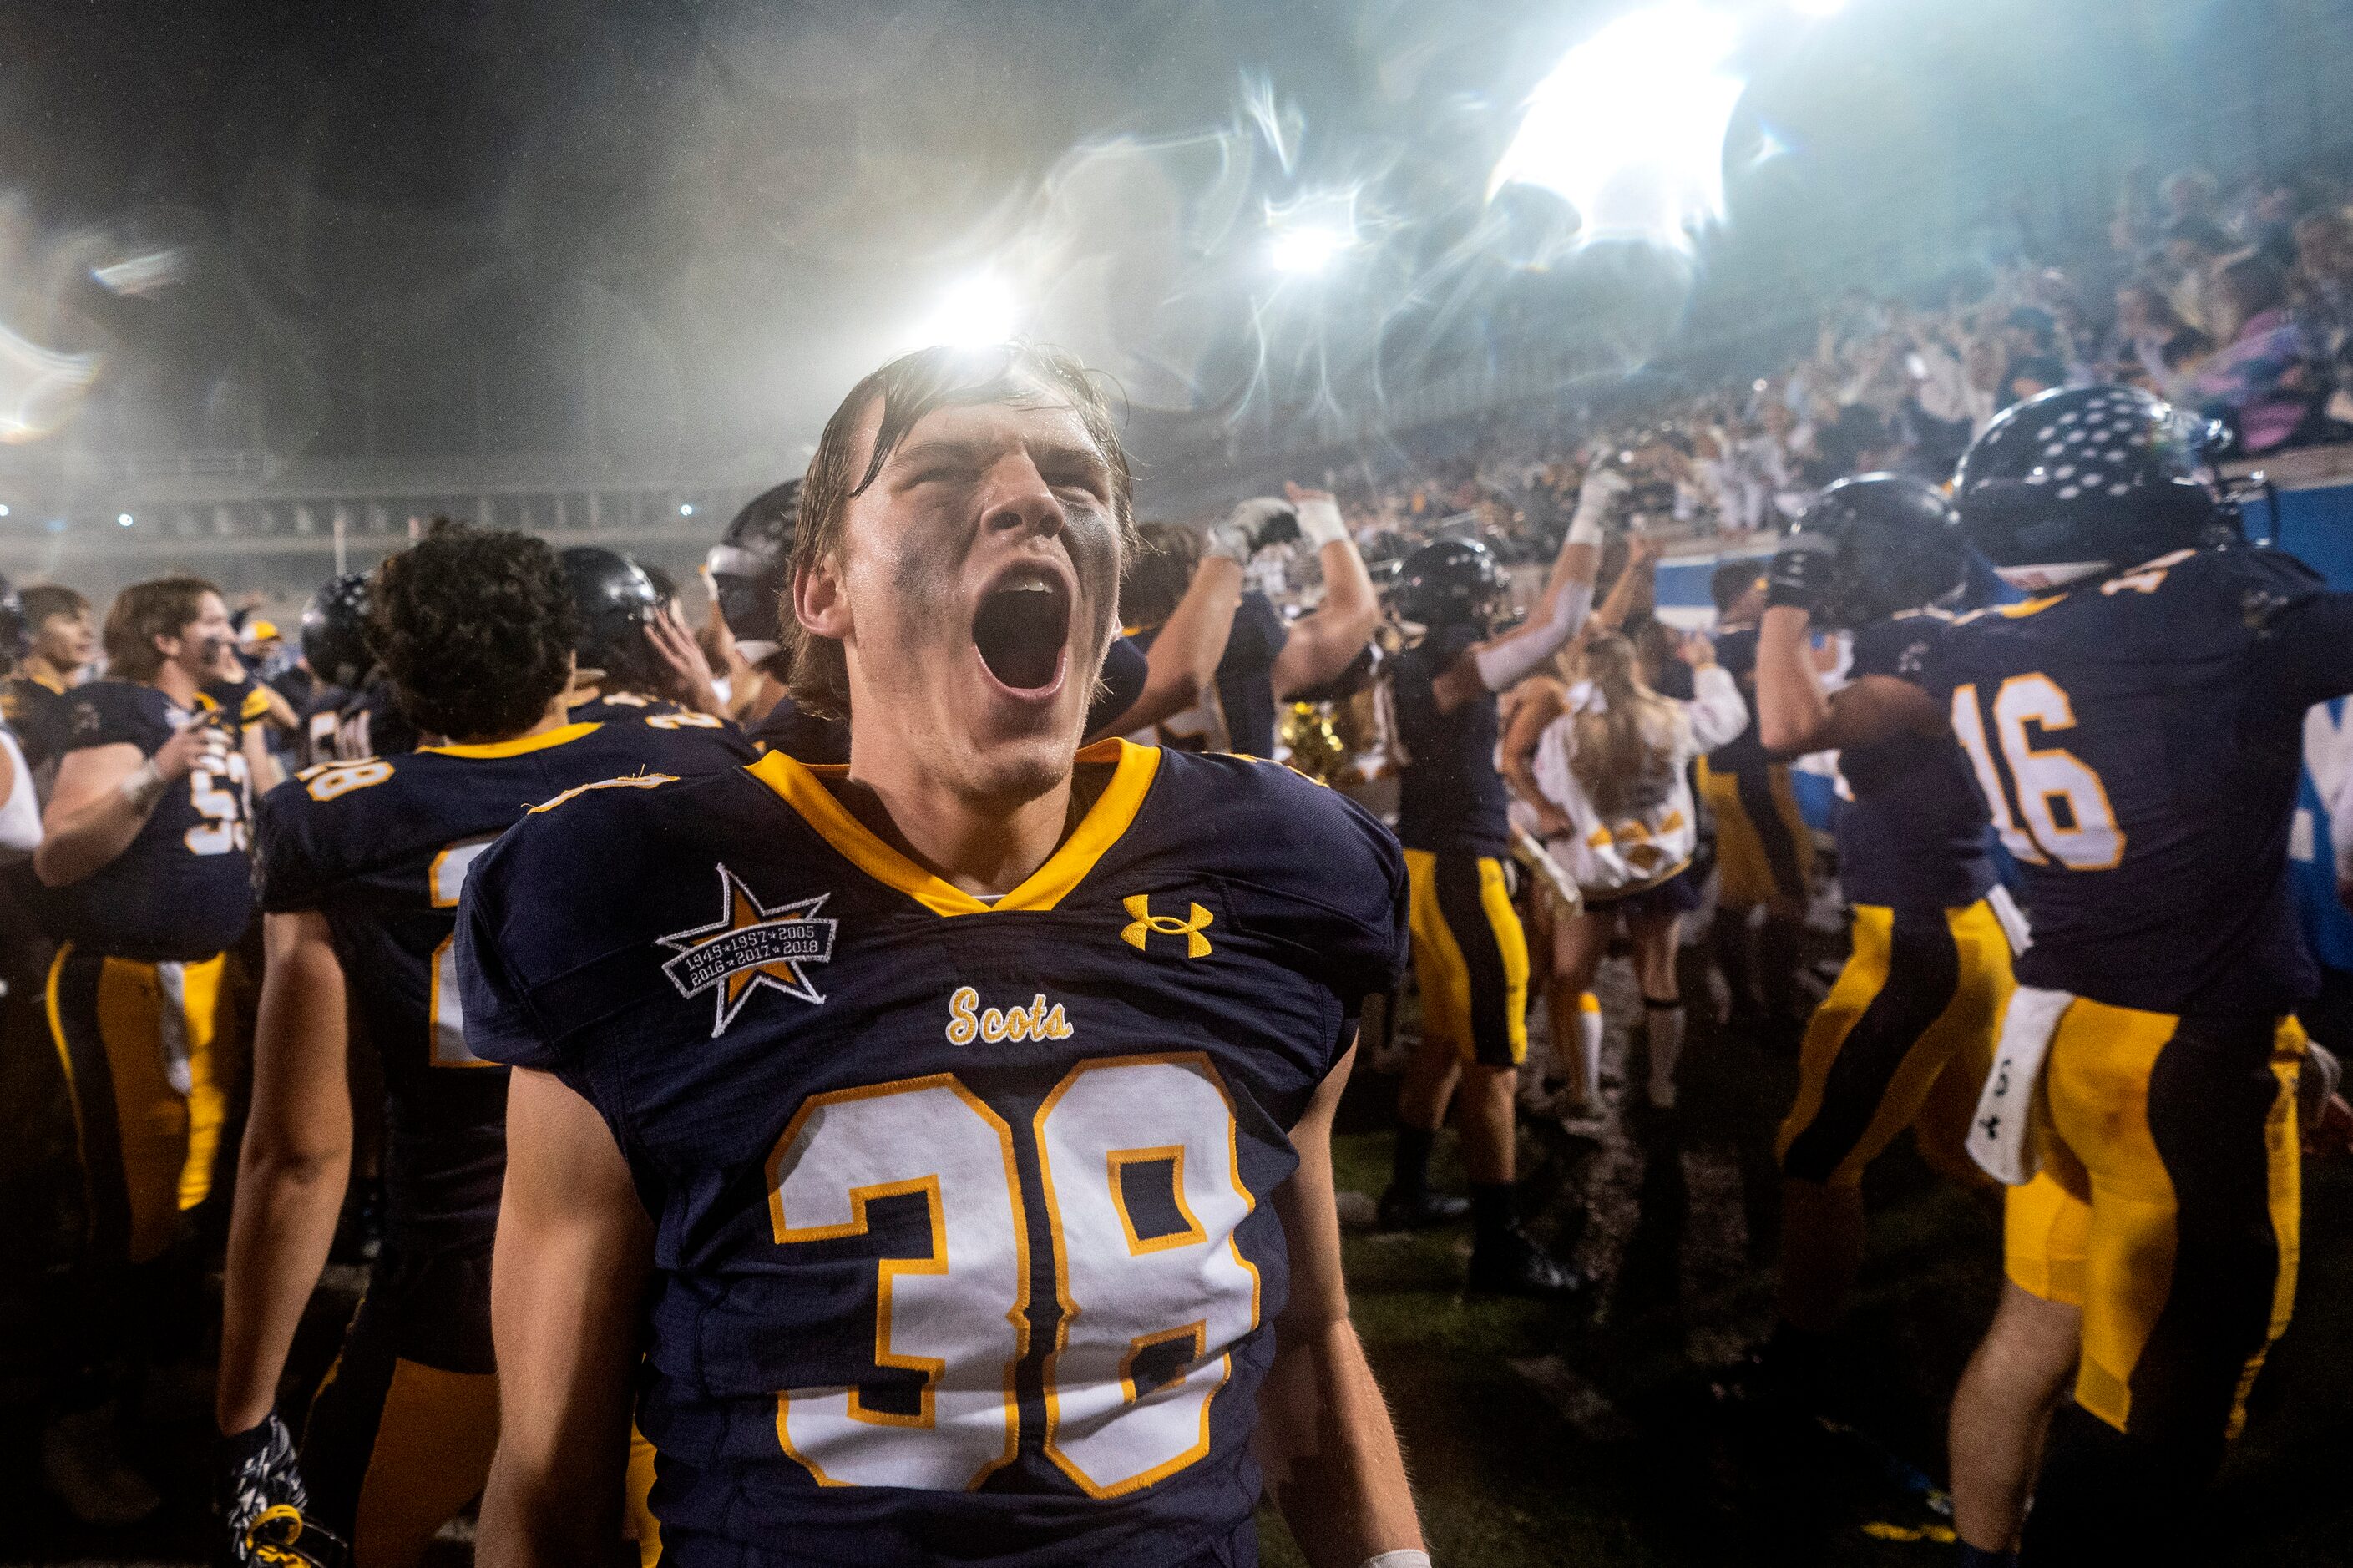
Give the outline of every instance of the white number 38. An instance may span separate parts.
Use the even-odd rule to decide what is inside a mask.
[[[913,1410],[869,1408],[856,1385],[790,1389],[779,1394],[777,1429],[784,1448],[821,1484],[969,1489],[1016,1457],[1020,1422],[1014,1373],[1028,1349],[1031,1248],[1050,1249],[1061,1322],[1045,1363],[1045,1455],[1091,1497],[1131,1493],[1186,1468],[1209,1450],[1208,1403],[1229,1374],[1231,1347],[1259,1323],[1259,1278],[1234,1239],[1255,1201],[1240,1182],[1232,1105],[1208,1058],[1192,1053],[1082,1062],[1064,1078],[1033,1117],[1046,1214],[1025,1212],[1011,1125],[947,1073],[817,1096],[797,1112],[769,1160],[774,1239],[786,1246],[865,1235],[873,1199],[920,1194],[929,1209],[929,1256],[878,1260],[874,1363],[923,1374]],[[1164,1374],[1146,1386],[1146,1359]]]

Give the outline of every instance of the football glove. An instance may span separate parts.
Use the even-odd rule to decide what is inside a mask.
[[[227,1562],[234,1568],[348,1568],[351,1554],[346,1544],[307,1515],[309,1499],[296,1462],[291,1436],[275,1412],[254,1428],[224,1439],[220,1509],[228,1535]]]
[[[1274,498],[1256,498],[1240,502],[1225,518],[1208,529],[1203,550],[1204,556],[1223,556],[1245,566],[1253,554],[1271,544],[1300,538],[1297,509],[1289,501]]]
[[[1837,551],[1826,539],[1801,534],[1789,538],[1773,556],[1767,574],[1767,603],[1768,607],[1793,607],[1812,613],[1820,609],[1838,563]]]

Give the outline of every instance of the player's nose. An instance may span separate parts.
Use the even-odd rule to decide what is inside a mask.
[[[1060,531],[1066,521],[1062,506],[1033,459],[1023,450],[1008,452],[989,470],[983,500],[982,528],[989,534],[1026,533],[1050,539]]]

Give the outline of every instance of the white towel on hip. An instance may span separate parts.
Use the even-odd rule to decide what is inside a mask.
[[[1966,1143],[1976,1164],[2007,1185],[2023,1185],[2036,1175],[2041,1162],[2036,1125],[2048,1111],[2040,1089],[2052,1043],[2061,1019],[2076,998],[2070,993],[2021,984],[2013,992],[2006,1007],[1994,1060],[1979,1099]]]

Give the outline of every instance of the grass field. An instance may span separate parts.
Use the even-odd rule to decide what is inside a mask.
[[[1771,1322],[1772,1123],[1792,1092],[1794,1067],[1710,1034],[1694,1021],[1680,1129],[1613,1138],[1598,1149],[1524,1133],[1538,1226],[1566,1238],[1606,1280],[1591,1312],[1463,1297],[1459,1287],[1467,1234],[1385,1236],[1356,1228],[1345,1239],[1354,1314],[1396,1414],[1436,1563],[1475,1565],[1948,1563],[1949,1546],[1867,1534],[1866,1525],[1915,1528],[1930,1517],[1873,1467],[1883,1451],[1942,1479],[1947,1401],[2000,1286],[1997,1198],[1945,1184],[1902,1144],[1870,1174],[1871,1251],[1848,1331],[1852,1418],[1873,1440],[1863,1448],[1742,1424],[1708,1396],[1706,1374],[1761,1338]],[[2209,1562],[2252,1564],[2353,1563],[2353,1496],[2342,1484],[2353,1458],[2353,1168],[2307,1163],[2305,1257],[2296,1321],[2272,1356],[2219,1497]],[[1338,1158],[1341,1186],[1371,1196],[1388,1181],[1390,1080],[1366,1074],[1349,1094]],[[1622,970],[1604,974],[1612,1063],[1621,1068],[1633,998]],[[1269,1564],[1303,1563],[1270,1510],[1264,1532]]]

